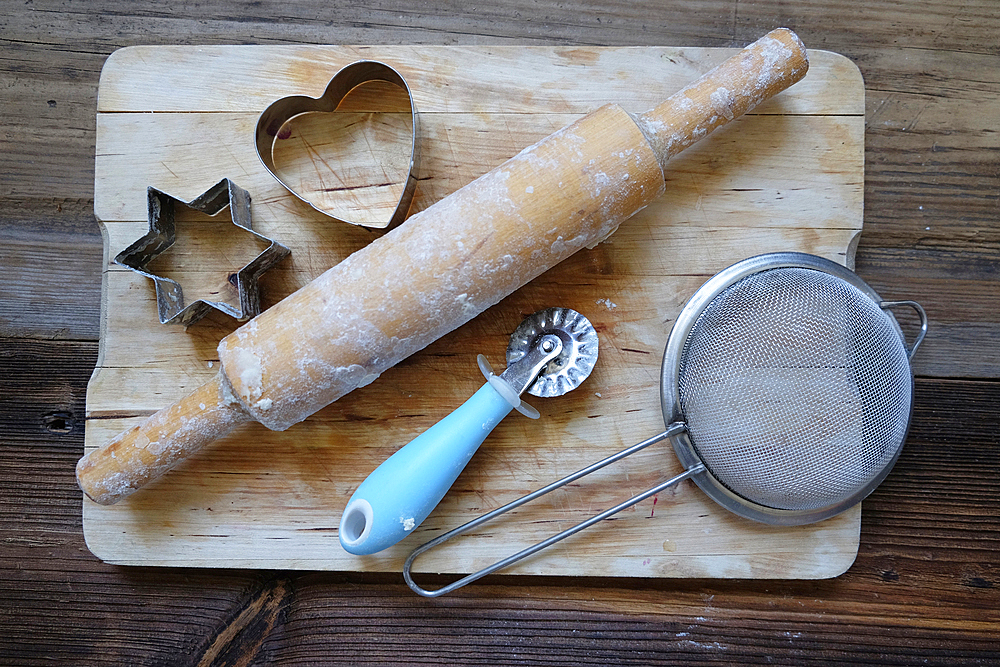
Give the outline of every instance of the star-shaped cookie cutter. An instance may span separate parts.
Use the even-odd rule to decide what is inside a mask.
[[[185,202],[152,187],[147,188],[147,196],[149,231],[114,258],[114,262],[153,280],[155,285],[159,318],[161,324],[175,324],[190,325],[207,315],[211,309],[217,309],[241,321],[252,318],[260,312],[258,278],[291,252],[287,247],[253,230],[251,224],[250,194],[226,178],[190,202]],[[186,305],[180,284],[171,279],[153,274],[147,268],[150,262],[173,245],[176,239],[175,206],[179,203],[213,217],[229,206],[233,223],[268,244],[267,248],[251,261],[233,274],[230,279],[237,288],[239,309],[224,301],[197,300]]]

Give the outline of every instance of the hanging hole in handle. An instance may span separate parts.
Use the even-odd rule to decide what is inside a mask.
[[[883,301],[878,305],[883,309],[892,309],[897,307],[904,306],[911,308],[915,311],[920,321],[920,327],[918,335],[912,345],[907,348],[907,358],[911,360],[914,354],[923,341],[927,333],[928,327],[928,318],[926,312],[920,304],[914,301],[908,300],[902,300],[900,301]]]
[[[345,508],[339,528],[341,535],[348,544],[360,544],[367,538],[371,531],[374,513],[371,505],[365,499],[356,499]]]

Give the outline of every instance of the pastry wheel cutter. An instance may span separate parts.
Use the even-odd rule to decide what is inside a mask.
[[[340,543],[348,552],[358,555],[372,554],[392,546],[405,537],[424,520],[442,499],[490,432],[513,408],[531,418],[539,418],[539,412],[519,400],[522,392],[541,397],[559,396],[577,387],[589,376],[597,359],[598,339],[593,325],[581,314],[566,308],[550,308],[535,313],[524,320],[512,334],[506,353],[507,367],[499,376],[494,374],[486,358],[479,354],[479,367],[488,381],[466,403],[392,455],[359,486],[345,508],[339,528]]]

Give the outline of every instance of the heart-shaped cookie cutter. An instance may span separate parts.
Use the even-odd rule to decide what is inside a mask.
[[[395,69],[381,62],[368,60],[355,62],[344,67],[330,80],[324,93],[318,98],[299,95],[281,98],[269,105],[259,117],[255,132],[256,150],[261,161],[275,179],[296,197],[327,216],[352,224],[377,228],[391,228],[403,221],[408,213],[416,182],[415,174],[418,164],[418,137],[417,113],[412,94],[404,79]],[[356,86],[373,81],[384,81],[395,85],[405,91],[408,97],[412,120],[412,139],[409,166],[406,182],[393,214],[384,224],[347,220],[334,215],[303,196],[279,176],[273,160],[273,146],[275,138],[284,124],[294,117],[307,112],[333,112]]]

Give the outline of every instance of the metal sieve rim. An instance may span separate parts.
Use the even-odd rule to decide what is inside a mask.
[[[666,427],[683,422],[678,388],[682,353],[690,333],[701,315],[720,293],[744,278],[764,271],[783,268],[798,268],[816,270],[840,279],[856,288],[878,305],[886,303],[871,287],[852,271],[833,261],[813,255],[794,252],[780,252],[755,256],[734,264],[715,275],[698,289],[686,303],[672,327],[664,353],[660,379],[661,407]],[[803,510],[777,509],[756,503],[732,492],[706,469],[687,431],[683,429],[669,437],[675,453],[685,469],[703,467],[692,478],[703,492],[723,507],[740,516],[773,525],[800,525],[816,522],[836,515],[861,501],[881,483],[894,466],[902,447],[897,447],[892,459],[876,477],[850,497],[822,508]],[[889,310],[882,308],[896,332],[903,336],[897,321]],[[912,417],[912,399],[901,443],[905,441]],[[911,397],[913,392],[912,367],[910,373]]]

